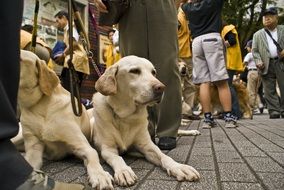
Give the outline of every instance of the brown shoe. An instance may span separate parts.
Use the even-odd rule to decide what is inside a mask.
[[[85,186],[80,184],[71,184],[55,181],[47,176],[44,172],[38,170],[34,170],[29,177],[22,185],[17,188],[17,190],[86,190],[93,189],[89,186]]]

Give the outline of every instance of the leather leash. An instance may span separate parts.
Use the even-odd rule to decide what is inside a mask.
[[[74,0],[68,0],[68,12],[69,20],[68,18],[69,31],[68,29],[69,35],[69,47],[70,57],[68,61],[67,60],[69,74],[70,86],[71,102],[73,111],[76,116],[81,116],[82,114],[82,109],[81,98],[79,90],[78,82],[79,80],[76,71],[72,62],[73,58],[73,16],[72,1]],[[77,106],[76,103],[76,98],[77,100]]]

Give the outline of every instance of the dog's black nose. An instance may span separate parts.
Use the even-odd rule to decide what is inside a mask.
[[[185,75],[186,73],[186,67],[183,67],[181,70],[181,74]]]

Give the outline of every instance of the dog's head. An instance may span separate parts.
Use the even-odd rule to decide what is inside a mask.
[[[187,70],[186,63],[184,61],[180,60],[177,62],[177,63],[180,75],[182,77],[186,76],[188,72]]]
[[[116,63],[107,69],[104,74],[100,77],[96,83],[95,87],[97,91],[104,95],[109,96],[115,96],[125,100],[132,101],[139,105],[151,105],[161,100],[165,86],[156,78],[156,71],[154,67],[151,62],[146,59],[135,56],[128,56],[121,59]]]
[[[20,80],[18,98],[20,106],[28,107],[32,106],[38,102],[43,95],[50,96],[55,88],[59,83],[59,79],[55,73],[55,72],[48,68],[45,62],[41,60],[33,53],[29,51],[21,50],[21,54],[20,75]]]

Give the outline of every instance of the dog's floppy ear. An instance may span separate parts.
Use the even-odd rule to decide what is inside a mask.
[[[59,83],[59,79],[55,73],[55,72],[48,68],[46,64],[43,60],[37,59],[36,63],[37,69],[38,67],[39,77],[39,85],[42,92],[46,95],[50,96],[54,89]]]
[[[118,70],[118,65],[116,64],[106,69],[106,70],[102,76],[98,79],[95,85],[95,89],[102,94],[107,96],[110,95],[115,95],[117,92],[117,85],[116,76],[115,76]]]

